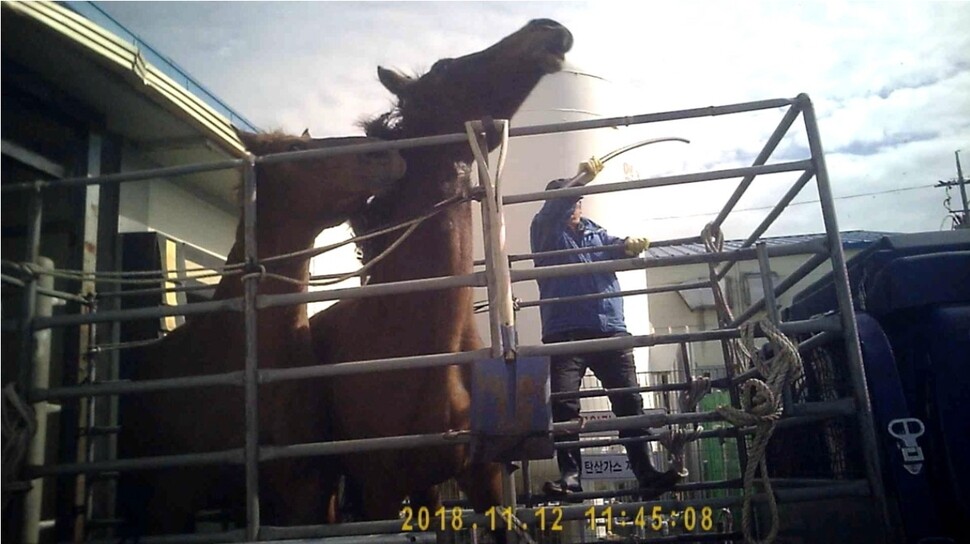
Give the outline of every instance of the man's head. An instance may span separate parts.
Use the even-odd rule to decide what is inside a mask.
[[[580,226],[582,217],[582,199],[579,199],[576,203],[570,216],[567,221],[567,226],[574,230],[578,230]]]
[[[582,198],[580,198],[573,209],[571,214],[567,221],[567,226],[575,230],[577,230],[581,224],[582,214]],[[549,182],[546,187],[546,190],[553,190],[562,188],[569,180],[567,179],[556,179]]]

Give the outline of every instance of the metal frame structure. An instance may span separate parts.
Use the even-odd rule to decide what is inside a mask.
[[[531,255],[504,256],[504,248],[494,248],[486,254],[485,270],[462,276],[409,281],[306,293],[270,296],[257,294],[258,273],[246,276],[244,297],[181,306],[86,312],[52,317],[35,314],[39,296],[77,300],[77,295],[57,291],[39,282],[38,267],[30,267],[22,280],[3,275],[4,283],[23,288],[23,314],[17,325],[22,332],[18,385],[31,403],[74,400],[194,387],[229,386],[245,388],[245,447],[207,453],[28,466],[30,478],[54,475],[95,475],[104,472],[193,465],[237,464],[245,466],[247,527],[241,532],[145,538],[145,542],[297,538],[401,532],[400,520],[303,527],[264,527],[260,525],[257,482],[260,462],[274,459],[468,442],[472,438],[467,431],[282,446],[260,446],[257,441],[257,386],[279,381],[399,369],[466,364],[504,354],[537,356],[717,340],[726,341],[739,337],[739,326],[767,307],[770,319],[785,333],[813,335],[798,346],[801,351],[840,336],[848,356],[853,394],[851,398],[788,406],[780,425],[798,425],[824,418],[856,417],[865,456],[865,481],[779,481],[778,501],[807,501],[833,496],[871,497],[889,524],[877,452],[875,432],[835,210],[813,106],[807,95],[788,98],[605,119],[509,129],[510,138],[787,108],[783,119],[751,166],[558,190],[556,196],[582,195],[738,178],[742,180],[712,224],[720,226],[758,175],[785,172],[803,172],[794,185],[738,250],[665,258],[638,257],[591,264],[562,265],[531,269],[511,269],[511,262],[528,259]],[[673,334],[654,334],[547,345],[515,345],[514,334],[493,335],[491,347],[469,352],[393,358],[284,369],[260,369],[256,356],[256,314],[262,309],[285,305],[460,287],[487,287],[510,292],[511,284],[548,277],[704,263],[711,266],[711,281],[690,285],[662,286],[622,293],[618,296],[667,292],[693,287],[712,287],[741,259],[757,259],[763,272],[769,271],[770,257],[807,254],[810,258],[792,274],[774,286],[769,273],[763,273],[765,297],[716,330]],[[240,372],[139,382],[111,382],[41,389],[32,384],[34,334],[45,329],[153,317],[197,314],[216,311],[244,312],[246,333],[245,367]],[[25,263],[38,262],[43,191],[47,187],[121,183],[223,169],[242,171],[246,271],[258,270],[255,243],[256,164],[292,160],[304,160],[340,154],[468,142],[471,133],[295,152],[191,166],[3,186],[3,191],[31,191]],[[816,180],[826,232],[825,241],[770,248],[757,240],[812,177]],[[774,300],[827,260],[833,267],[840,314],[803,321],[783,322],[775,310]],[[724,420],[717,412],[632,416],[584,424],[583,432]],[[768,159],[801,113],[804,120],[811,157],[804,160],[768,164]],[[548,192],[504,196],[497,187],[484,192],[493,200],[486,208],[486,228],[502,228],[501,206],[545,200]],[[737,385],[757,373],[751,370],[736,376],[729,367],[727,377],[712,384],[732,392],[733,403],[738,406]],[[660,505],[665,508],[683,508],[698,501],[665,500],[646,503],[631,503],[631,507]],[[737,480],[681,485],[685,491],[697,486],[737,488]],[[565,506],[563,519],[583,519],[586,506]],[[700,236],[655,242],[653,247],[701,242]],[[739,496],[704,501],[705,505],[729,506],[741,503]],[[648,390],[686,390],[688,382],[639,389]],[[554,431],[578,431],[579,422],[555,423]],[[531,508],[518,508],[517,513],[526,524],[536,518]],[[734,430],[744,464],[743,438],[751,428]],[[485,524],[484,516],[467,513],[466,522]],[[492,331],[509,327],[509,319],[493,324]],[[724,430],[708,431],[707,436],[723,436]],[[502,240],[494,231],[491,241]]]

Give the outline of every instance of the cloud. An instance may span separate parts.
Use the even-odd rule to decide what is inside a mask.
[[[313,135],[359,134],[358,119],[388,110],[393,99],[375,78],[378,64],[419,73],[440,58],[479,51],[536,17],[552,17],[569,27],[577,39],[569,61],[613,82],[622,96],[608,113],[633,114],[809,94],[815,106],[832,184],[837,196],[907,187],[953,176],[953,151],[970,141],[970,66],[965,54],[970,48],[970,11],[966,2],[683,2],[672,3],[392,2],[103,3],[102,7],[181,65],[228,104],[262,128],[282,128],[295,133],[309,126]],[[643,151],[641,175],[654,176],[750,165],[782,117],[783,110],[765,112],[623,129],[623,137],[679,136],[691,139],[690,146]],[[837,203],[842,226],[878,230],[936,230],[942,215],[942,190],[924,190],[851,198]],[[660,219],[718,209],[737,184],[726,180],[692,187],[652,190],[643,210],[643,220],[667,233],[697,234],[704,218]],[[771,233],[808,232],[822,228],[817,206],[801,205],[788,210]],[[793,175],[758,180],[738,208],[767,206],[787,190]],[[773,162],[803,159],[809,156],[803,123],[799,120],[771,158]],[[766,211],[739,212],[727,225],[737,237],[745,235]],[[815,198],[809,186],[799,200]]]

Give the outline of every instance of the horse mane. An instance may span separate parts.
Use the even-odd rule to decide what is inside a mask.
[[[382,223],[390,214],[393,208],[404,193],[404,184],[396,183],[385,194],[377,195],[370,199],[361,211],[351,217],[349,223],[355,235],[361,235],[385,227]],[[366,136],[379,138],[387,141],[400,139],[404,137],[403,117],[399,108],[396,104],[391,110],[372,118],[361,121],[358,125],[363,129]],[[356,255],[359,261],[365,264],[375,257],[378,251],[376,244],[377,237],[357,242]]]
[[[360,212],[351,216],[349,222],[354,234],[358,236],[384,228],[394,226],[387,222],[397,207],[410,196],[408,192],[414,189],[407,183],[395,183],[384,193],[372,197]],[[367,136],[379,138],[386,141],[402,139],[410,136],[405,129],[404,121],[399,108],[396,107],[390,111],[359,123]],[[403,231],[397,231],[390,234],[357,242],[356,256],[362,264],[368,263],[382,251],[387,244],[383,242],[387,236],[396,237]],[[471,173],[471,167],[465,162],[456,162],[456,191]]]

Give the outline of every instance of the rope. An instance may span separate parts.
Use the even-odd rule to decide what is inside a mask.
[[[715,410],[736,427],[756,426],[756,431],[748,453],[749,458],[743,479],[744,496],[742,514],[742,530],[747,544],[768,544],[774,541],[778,533],[779,523],[778,508],[770,482],[765,456],[765,452],[777,421],[783,413],[782,393],[801,370],[801,360],[796,345],[768,319],[763,319],[757,324],[748,322],[741,326],[742,341],[747,351],[757,353],[752,359],[754,365],[765,379],[749,379],[740,386],[741,410],[730,406],[719,406]],[[767,496],[771,519],[770,527],[764,540],[756,540],[753,535],[753,519],[751,499],[754,493],[756,471],[760,472],[760,481]],[[766,362],[753,348],[755,326],[760,326],[774,349],[775,356]]]
[[[770,483],[765,456],[767,445],[773,433],[775,424],[783,412],[782,400],[784,392],[796,375],[800,374],[802,365],[797,346],[768,319],[763,319],[756,324],[751,322],[740,325],[741,339],[728,341],[728,363],[738,372],[742,371],[740,361],[751,361],[764,379],[749,379],[740,385],[740,409],[729,406],[718,406],[715,411],[736,427],[756,426],[755,437],[749,446],[748,461],[743,479],[742,529],[747,544],[770,544],[777,537],[779,526],[778,506]],[[756,472],[760,472],[760,481],[767,496],[772,520],[765,540],[757,541],[753,535],[753,519],[751,499],[754,493]],[[733,323],[734,317],[717,280],[715,266],[710,266],[711,287],[722,324]],[[723,249],[724,235],[720,228],[709,222],[702,230],[701,238],[708,252],[719,252]],[[754,349],[754,332],[758,325],[767,337],[775,355],[771,360],[765,361],[760,353]]]
[[[15,391],[13,382],[2,388],[2,409],[0,409],[0,419],[2,419],[2,509],[5,509],[14,491],[23,490],[25,482],[19,482],[14,479],[20,475],[31,438],[36,430],[36,424],[33,411]],[[25,487],[29,489],[29,483]]]
[[[732,323],[734,319],[733,313],[726,299],[716,275],[716,270],[713,264],[710,268],[710,279],[716,307],[722,324]],[[724,235],[720,228],[709,222],[702,230],[701,238],[707,252],[719,252],[723,251]],[[739,373],[743,370],[740,366],[740,361],[750,360],[751,356],[742,343],[734,339],[727,340],[728,350],[735,373]]]

